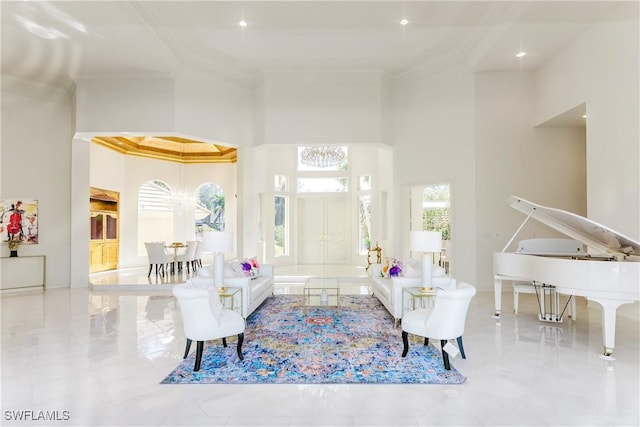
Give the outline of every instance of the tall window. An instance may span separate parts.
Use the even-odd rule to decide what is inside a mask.
[[[275,257],[284,256],[289,255],[289,239],[288,212],[289,206],[288,185],[288,181],[287,177],[280,175],[275,175],[274,189],[276,194],[274,198],[275,213],[274,214],[274,253]]]
[[[224,192],[221,187],[211,182],[200,185],[196,192],[196,201],[195,216],[196,232],[198,233],[215,230],[218,231],[225,231],[225,199]]]
[[[450,199],[450,187],[448,183],[444,184],[433,185],[425,187],[423,191],[423,205],[422,216],[423,230],[428,231],[441,231],[443,240],[449,240],[451,231],[450,216],[451,216]]]
[[[359,245],[358,250],[361,255],[367,254],[368,249],[372,247],[371,236],[372,225],[371,224],[371,196],[370,192],[371,188],[371,177],[368,175],[359,177],[358,188],[359,193],[358,197],[359,213],[359,234],[358,239]]]

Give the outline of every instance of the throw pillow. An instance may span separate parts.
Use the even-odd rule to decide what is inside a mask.
[[[403,271],[404,277],[421,277],[421,261],[411,258],[410,258],[403,261]]]
[[[253,279],[257,278],[258,272],[257,268],[255,267],[250,259],[242,259],[241,264],[243,271],[245,277],[249,277]],[[257,260],[256,263],[257,265]]]
[[[230,264],[233,272],[233,276],[236,277],[246,277],[243,266],[242,261],[236,259],[230,261]]]
[[[234,277],[235,275],[234,269],[233,268],[231,262],[227,261],[225,261],[224,266],[224,274],[223,272],[224,277]]]
[[[251,257],[253,258],[249,258],[248,260],[254,269],[259,270],[260,266],[259,263],[257,259],[257,257]]]
[[[402,261],[395,258],[386,258],[384,265],[382,269],[382,274],[384,278],[401,277],[402,275]]]

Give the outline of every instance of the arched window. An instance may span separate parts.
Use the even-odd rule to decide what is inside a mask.
[[[174,234],[173,209],[168,202],[171,197],[171,188],[165,182],[158,180],[150,180],[140,186],[138,194],[138,225],[137,229],[138,237],[137,241],[138,245],[137,250],[139,256],[146,255],[144,242],[155,241],[162,241],[171,242]]]
[[[214,183],[209,182],[200,185],[196,191],[196,200],[195,217],[196,233],[198,233],[215,230],[220,231],[225,231],[225,199],[224,192],[221,187]]]

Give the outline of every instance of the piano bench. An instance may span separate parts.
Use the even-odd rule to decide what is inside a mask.
[[[518,315],[519,299],[519,293],[536,294],[536,290],[534,285],[530,282],[514,282],[513,285],[514,309],[514,312],[516,316]],[[575,322],[576,318],[576,307],[575,296],[571,296],[571,301],[568,308],[568,316],[572,318]]]

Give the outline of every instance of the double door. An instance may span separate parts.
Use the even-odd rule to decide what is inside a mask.
[[[301,197],[297,199],[298,249],[298,264],[345,264],[349,262],[350,233],[349,197],[337,197]]]

